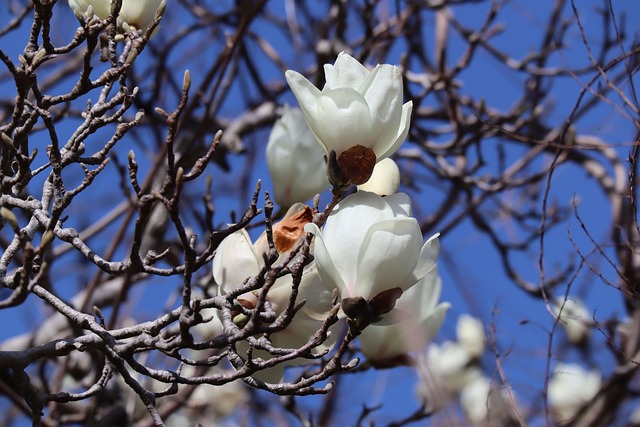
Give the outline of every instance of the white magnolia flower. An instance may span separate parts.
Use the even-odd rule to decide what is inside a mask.
[[[476,366],[472,364],[473,357],[467,348],[457,342],[447,341],[439,345],[435,344],[431,344],[427,351],[427,364],[430,374],[439,385],[451,393],[456,393],[463,389],[469,383],[482,375],[481,370]]]
[[[370,166],[394,153],[404,141],[409,130],[412,102],[403,103],[403,87],[402,76],[397,67],[386,64],[378,65],[370,71],[348,54],[342,52],[338,56],[334,65],[326,64],[324,68],[326,83],[321,91],[302,75],[292,70],[288,70],[285,75],[288,83],[297,99],[312,132],[327,154],[334,150],[340,165],[341,154],[355,147],[368,149],[367,158],[373,162]],[[350,181],[355,184],[364,184],[370,175],[370,169],[361,182]]]
[[[332,301],[331,292],[322,283],[313,263],[303,272],[296,299],[296,304],[304,300],[306,304],[296,312],[294,317],[286,328],[270,335],[270,339],[273,345],[278,348],[295,349],[305,345],[314,334],[320,329],[330,310]],[[213,276],[223,295],[243,285],[247,279],[258,274],[264,265],[261,250],[254,245],[245,230],[240,230],[226,237],[219,246],[213,260]],[[276,279],[266,297],[275,314],[279,316],[285,311],[289,303],[293,285],[292,275],[286,275]],[[285,365],[309,364],[309,359],[300,358],[292,360],[255,373],[254,377],[265,382],[276,383],[283,376]],[[332,326],[333,332],[325,342],[310,351],[314,354],[319,354],[333,347],[338,335],[339,323]],[[245,307],[256,307],[260,290],[243,293],[238,298]],[[272,357],[271,353],[261,350],[254,350],[253,357],[267,359]],[[237,342],[238,350],[242,356],[248,349],[248,342]],[[278,229],[277,223],[274,227],[274,235]]]
[[[583,405],[589,402],[595,397],[599,390],[601,385],[601,374],[596,370],[588,372],[579,365],[573,364],[558,363],[555,368],[553,375],[548,386],[548,399],[558,422],[567,421],[574,418]]]
[[[496,427],[500,427],[512,424],[508,421],[515,419],[513,408],[506,389],[501,389],[497,387],[492,387],[489,379],[483,376],[479,376],[474,379],[463,388],[460,394],[460,405],[468,420],[477,425]]]
[[[474,358],[480,357],[483,353],[485,349],[485,337],[483,324],[480,320],[468,315],[464,314],[458,318],[456,329],[457,341],[467,349]]]
[[[560,314],[559,322],[563,327],[567,334],[569,341],[574,344],[579,344],[584,342],[587,338],[589,334],[589,328],[588,323],[591,317],[586,307],[578,300],[568,298],[564,300],[555,300],[552,305],[553,310],[556,315]]]
[[[381,196],[387,196],[396,193],[399,187],[400,181],[400,172],[396,163],[390,158],[386,158],[376,164],[372,174],[368,181],[362,185],[358,185],[358,191],[367,191],[375,193]]]
[[[139,30],[145,30],[155,19],[156,12],[160,7],[163,0],[123,0],[117,21],[119,26],[125,22],[130,26]],[[110,15],[111,5],[111,0],[69,0],[69,4],[76,14],[85,14],[91,5],[94,15],[101,19],[105,19]]]
[[[385,326],[371,325],[364,329],[360,335],[360,341],[363,353],[369,361],[376,363],[388,361],[412,351],[416,351],[423,348],[427,343],[431,341],[441,327],[446,312],[451,305],[447,302],[438,304],[441,291],[441,281],[436,267],[415,285],[403,293],[397,302],[394,310],[389,313],[395,323]]]
[[[283,115],[273,126],[266,149],[266,160],[273,183],[275,200],[280,206],[287,208],[298,202],[303,202],[328,188],[330,184],[327,178],[325,165],[322,151],[306,123],[302,114],[299,110],[292,110],[285,104]]]
[[[306,224],[305,231],[315,234],[315,260],[322,280],[327,287],[338,289],[342,299],[361,297],[368,300],[383,292],[396,288],[405,291],[416,283],[435,268],[439,249],[439,242],[436,234],[423,244],[422,234],[418,223],[411,215],[410,200],[406,194],[398,193],[384,198],[369,192],[358,192],[343,199],[331,213],[322,231],[314,224]]]

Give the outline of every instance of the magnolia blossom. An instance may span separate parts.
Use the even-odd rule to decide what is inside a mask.
[[[575,364],[570,364],[558,363],[548,386],[548,399],[558,422],[568,421],[575,417],[580,409],[594,398],[600,389],[601,381],[601,374],[596,370],[588,372],[579,365]]]
[[[328,188],[330,184],[327,178],[322,151],[308,127],[300,110],[292,110],[285,104],[283,115],[273,126],[266,148],[266,160],[273,183],[275,200],[281,206],[287,208],[297,202],[305,201]]]
[[[457,341],[466,349],[467,349],[472,357],[477,358],[483,354],[485,349],[485,337],[483,324],[480,320],[468,315],[464,314],[458,318],[456,329]]]
[[[315,258],[318,270],[325,285],[338,290],[342,299],[360,297],[367,301],[386,291],[396,289],[401,292],[407,290],[435,268],[439,249],[439,242],[436,234],[423,244],[422,234],[417,221],[411,217],[411,209],[409,197],[401,192],[384,198],[369,192],[358,192],[343,199],[331,213],[322,231],[314,224],[306,224],[305,231],[315,234]]]
[[[481,371],[477,366],[473,364],[473,356],[464,346],[456,342],[446,341],[440,345],[436,344],[431,344],[428,349],[426,362],[430,373],[439,386],[451,393],[456,393],[462,390],[465,386],[478,377],[482,375]]]
[[[490,380],[482,375],[474,379],[463,388],[460,394],[460,404],[463,411],[469,420],[474,424],[501,427],[507,425],[511,425],[510,421],[515,420],[514,411],[507,390],[493,387]]]
[[[348,183],[362,184],[368,180],[375,163],[393,154],[405,140],[409,129],[412,106],[411,100],[403,105],[403,85],[401,71],[396,67],[388,64],[378,65],[370,71],[351,56],[343,52],[338,55],[334,65],[326,64],[324,68],[326,82],[322,90],[318,89],[302,75],[292,70],[288,70],[285,75],[288,83],[297,99],[312,132],[328,156],[334,151],[340,168]]]
[[[146,29],[155,19],[156,13],[160,7],[164,0],[123,0],[117,21],[119,26],[126,22],[131,27],[141,30]],[[111,5],[111,0],[69,0],[69,5],[77,15],[84,15],[88,10],[91,5],[94,15],[101,19],[105,19],[110,15]]]
[[[385,196],[393,194],[397,192],[400,182],[400,172],[396,163],[390,158],[386,158],[376,164],[374,168],[371,176],[367,182],[361,185],[358,185],[358,191],[367,191],[372,192],[381,196]]]
[[[298,287],[297,302],[305,300],[306,304],[296,312],[294,317],[286,328],[270,335],[270,339],[273,345],[278,348],[295,349],[305,345],[314,334],[320,329],[330,310],[332,301],[331,292],[323,285],[313,263],[304,272]],[[262,238],[254,245],[245,230],[240,230],[226,237],[219,246],[213,260],[213,275],[222,295],[230,292],[243,285],[248,279],[259,274],[264,265],[263,255],[266,247],[262,244]],[[266,296],[267,301],[277,316],[285,312],[289,303],[293,287],[293,279],[291,275],[286,275],[276,279]],[[286,222],[292,218],[299,218],[295,208],[290,209],[286,218],[273,226],[274,240],[278,241],[280,233],[290,233],[297,234],[296,229],[303,235],[302,224],[294,223],[293,227],[281,227],[282,222]],[[283,375],[285,364],[280,364],[271,368],[255,373],[254,377],[266,382],[277,382]],[[255,307],[261,290],[254,290],[240,295],[237,299],[246,307]],[[310,351],[314,354],[318,354],[331,348],[338,336],[335,324],[331,336],[325,342]],[[252,356],[263,359],[268,359],[273,356],[264,350],[255,349]],[[237,342],[239,354],[247,351],[249,345],[245,342]],[[308,359],[289,360],[285,365],[291,365],[308,363]],[[290,240],[285,238],[286,245],[283,250],[291,249]]]
[[[569,341],[574,344],[582,344],[588,338],[589,332],[588,322],[590,318],[590,314],[584,305],[578,300],[568,298],[564,300],[557,300],[553,302],[552,307],[555,315],[560,315],[559,322],[563,327],[567,334]]]
[[[436,267],[415,285],[401,295],[394,309],[389,315],[395,323],[385,326],[370,325],[361,332],[360,339],[363,354],[373,363],[386,363],[409,352],[419,350],[432,340],[441,326],[446,312],[451,305],[447,302],[438,304],[441,291],[441,281]]]

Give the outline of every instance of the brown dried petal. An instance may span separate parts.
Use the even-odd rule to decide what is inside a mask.
[[[284,219],[273,226],[273,233],[274,243],[279,253],[285,253],[291,250],[298,239],[305,235],[304,228],[305,224],[312,222],[313,218],[313,212],[309,206],[305,206],[303,210],[291,216]]]
[[[372,174],[377,159],[373,150],[367,147],[360,145],[356,145],[341,153],[338,157],[337,161],[341,171],[348,183],[357,185],[361,185],[368,181]]]

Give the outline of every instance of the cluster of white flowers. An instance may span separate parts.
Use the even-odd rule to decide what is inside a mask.
[[[486,339],[482,322],[468,315],[461,315],[458,319],[456,330],[457,340],[429,345],[425,358],[421,360],[420,367],[423,381],[418,385],[418,394],[431,411],[437,411],[453,400],[458,399],[463,413],[472,425],[507,426],[515,417],[513,393],[510,397],[508,390],[484,375],[479,363],[486,346]]]
[[[397,363],[408,353],[422,348],[435,336],[442,323],[449,304],[439,303],[441,283],[436,264],[439,252],[438,234],[424,241],[419,223],[412,216],[410,199],[406,194],[396,193],[400,184],[400,170],[390,157],[404,141],[408,132],[412,102],[402,103],[403,86],[401,72],[392,65],[378,65],[371,71],[347,54],[341,52],[334,65],[325,65],[326,85],[321,91],[295,71],[288,71],[285,76],[301,106],[301,111],[285,106],[282,118],[275,123],[266,148],[266,158],[273,183],[275,200],[283,209],[293,206],[282,221],[274,225],[275,244],[282,261],[306,231],[313,234],[313,261],[305,268],[297,298],[306,302],[286,328],[270,337],[276,348],[295,348],[304,344],[321,326],[331,306],[331,293],[337,291],[341,301],[341,316],[360,337],[361,350],[368,361],[376,366]],[[254,245],[246,231],[242,230],[227,237],[218,248],[213,261],[213,274],[221,294],[230,293],[261,273],[268,248],[264,234]],[[340,200],[322,225],[314,223],[310,208],[301,204],[332,185],[337,195],[353,184],[358,185],[358,191]],[[284,275],[276,280],[265,297],[277,315],[286,309],[292,286],[292,275]],[[254,307],[259,299],[256,291],[240,295],[237,299],[244,307]],[[281,369],[272,369],[256,374],[260,380],[277,381],[282,373]],[[321,352],[330,347],[338,335],[337,330],[326,343],[314,351]],[[287,237],[285,244],[277,240],[285,233]],[[269,354],[258,354],[265,359]]]

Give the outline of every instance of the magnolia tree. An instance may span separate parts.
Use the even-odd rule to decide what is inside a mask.
[[[635,6],[606,1],[536,5],[494,1],[361,1],[209,2],[186,0],[11,0],[0,5],[0,183],[0,317],[0,392],[5,425],[179,426],[196,425],[408,425],[415,422],[475,426],[573,425],[580,426],[640,425],[640,411],[635,411],[640,345],[638,226],[635,194],[639,105],[634,84],[640,49],[624,18]]]

